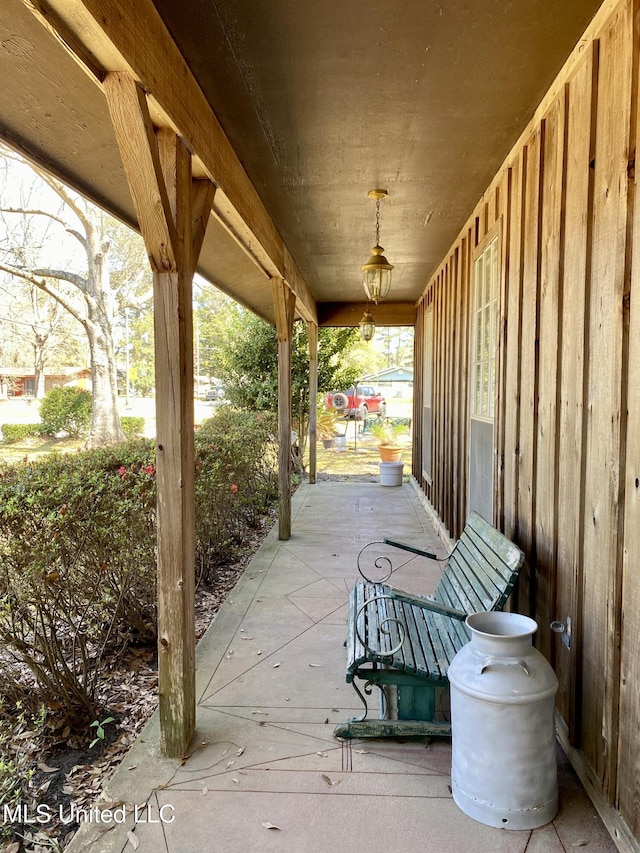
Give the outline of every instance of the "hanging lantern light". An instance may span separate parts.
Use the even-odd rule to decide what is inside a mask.
[[[361,338],[365,341],[370,341],[373,337],[375,333],[375,322],[369,310],[367,308],[359,324]]]
[[[390,288],[392,266],[383,254],[384,250],[379,244],[380,220],[380,200],[388,196],[388,191],[379,189],[369,190],[368,197],[376,200],[376,244],[372,249],[372,253],[369,259],[361,268],[363,272],[363,284],[368,300],[376,304],[385,298]]]

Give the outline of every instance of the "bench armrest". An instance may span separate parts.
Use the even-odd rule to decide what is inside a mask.
[[[384,544],[407,551],[414,554],[438,561],[446,560],[449,556],[442,557],[438,557],[435,553],[422,550],[414,546],[394,540],[385,537],[382,541]]]
[[[468,615],[466,612],[455,609],[427,597],[409,593],[403,591],[389,586],[385,591],[388,596],[397,600],[426,609],[439,614],[461,621],[465,621]]]

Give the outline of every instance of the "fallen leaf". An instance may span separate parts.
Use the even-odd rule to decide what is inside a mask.
[[[233,783],[238,785],[240,784],[240,780],[234,777],[232,777],[232,779]]]
[[[132,830],[127,832],[127,838],[130,844],[133,846],[134,850],[138,849],[140,842],[139,838],[135,834]]]
[[[261,825],[262,825],[263,828],[270,830],[280,830],[280,827],[277,826],[267,821],[263,821]]]
[[[112,802],[99,803],[95,805],[96,810],[100,812],[109,809],[113,809],[125,804],[122,800],[118,801]]]
[[[241,756],[244,752],[246,748],[247,747],[240,747],[236,753],[236,756]]]
[[[334,785],[340,784],[341,780],[342,779],[333,780],[329,779],[331,778],[325,774],[321,774],[326,783],[331,787],[336,786]]]
[[[43,762],[38,762],[38,767],[42,772],[47,773],[51,773],[56,772],[60,769],[59,768],[53,767],[51,767],[47,765]]]
[[[5,853],[19,853],[20,847],[20,842],[14,842],[5,849]]]

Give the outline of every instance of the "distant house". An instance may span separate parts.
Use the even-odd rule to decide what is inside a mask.
[[[35,373],[33,368],[21,367],[0,367],[0,399],[20,397],[35,397]],[[73,367],[68,367],[49,372],[45,371],[44,389],[46,393],[54,387],[63,386],[74,386],[82,388],[91,388],[91,372],[89,368]]]
[[[394,366],[385,369],[376,373],[363,376],[360,382],[374,384],[385,396],[388,399],[395,397],[402,398],[412,397],[413,391],[413,367],[407,367]]]

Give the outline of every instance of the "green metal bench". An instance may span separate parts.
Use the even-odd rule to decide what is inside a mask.
[[[336,727],[334,735],[341,738],[382,737],[451,736],[450,721],[436,719],[436,688],[448,687],[447,672],[454,655],[470,640],[470,634],[464,621],[468,615],[477,612],[502,609],[512,589],[524,562],[524,555],[520,549],[476,513],[472,512],[446,563],[433,595],[428,597],[410,594],[382,582],[367,579],[359,562],[366,547],[383,544],[433,559],[438,559],[435,554],[389,539],[367,544],[358,557],[358,567],[365,580],[357,583],[351,591],[348,621],[346,681],[351,684],[364,705],[364,714]],[[385,719],[368,719],[367,698],[375,684],[384,695]],[[389,687],[395,688],[397,717],[389,719]],[[388,570],[383,581],[388,579],[393,569],[390,558],[382,556],[374,562],[379,569],[383,564]],[[357,682],[364,682],[363,693]]]

